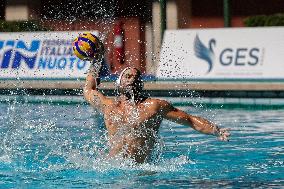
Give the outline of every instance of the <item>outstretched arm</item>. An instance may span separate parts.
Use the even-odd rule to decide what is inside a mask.
[[[186,113],[183,111],[173,107],[170,103],[165,103],[165,110],[166,110],[165,114],[165,118],[176,123],[189,126],[198,131],[205,134],[208,134],[217,136],[220,140],[224,141],[228,141],[229,139],[230,134],[228,130],[229,129],[222,129],[217,126],[211,122],[203,118],[196,116],[191,115]]]
[[[106,97],[99,91],[98,92],[97,87],[100,81],[99,74],[99,73],[101,66],[101,61],[99,62],[92,62],[92,63],[88,72],[88,74],[86,78],[86,81],[84,89],[84,96],[87,101],[92,105],[102,111],[103,111],[104,107],[108,104],[110,100]]]

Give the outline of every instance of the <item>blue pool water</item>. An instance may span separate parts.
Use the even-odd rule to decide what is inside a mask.
[[[102,116],[94,111],[91,107],[81,103],[69,105],[60,104],[13,102],[13,101],[0,103],[0,188],[220,188],[237,188],[241,187],[276,188],[284,187],[284,109],[261,109],[257,110],[240,108],[236,109],[225,108],[211,109],[200,106],[180,106],[178,107],[191,114],[202,116],[224,127],[231,128],[231,142],[218,142],[215,137],[201,134],[187,127],[164,121],[160,130],[161,139],[156,150],[158,157],[155,162],[142,164],[137,166],[128,161],[110,161],[104,160],[106,137]]]

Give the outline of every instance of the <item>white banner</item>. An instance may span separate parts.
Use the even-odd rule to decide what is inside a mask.
[[[280,27],[258,28],[250,28],[210,29],[196,29],[174,30],[169,30],[165,32],[161,53],[160,62],[158,66],[157,73],[157,78],[170,79],[174,78],[187,79],[284,79],[284,28]]]
[[[42,32],[0,33],[0,79],[10,78],[11,79],[19,78],[28,79],[35,79],[48,78],[55,79],[82,78],[86,77],[85,73],[89,67],[89,63],[79,59],[73,54],[72,45],[73,40],[83,31],[65,32]],[[98,31],[91,31],[93,34],[98,35]]]

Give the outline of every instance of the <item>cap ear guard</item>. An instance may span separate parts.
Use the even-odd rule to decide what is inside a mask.
[[[123,75],[126,70],[130,69],[130,67],[127,67],[123,69],[120,74],[117,80],[116,81],[116,87],[119,87],[121,83],[121,80]]]

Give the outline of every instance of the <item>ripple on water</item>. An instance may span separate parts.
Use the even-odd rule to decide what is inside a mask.
[[[102,115],[92,112],[88,106],[63,106],[35,104],[17,104],[9,105],[0,103],[0,112],[10,112],[0,117],[0,165],[1,183],[7,188],[32,185],[37,186],[45,185],[52,187],[70,188],[73,184],[79,187],[111,187],[118,186],[135,188],[141,186],[150,187],[154,185],[158,187],[192,187],[203,188],[240,186],[245,187],[276,187],[283,186],[284,130],[283,110],[267,110],[255,111],[222,109],[206,111],[201,108],[183,107],[184,111],[198,115],[202,115],[217,123],[222,123],[222,126],[231,128],[232,137],[229,143],[217,141],[214,136],[200,134],[191,128],[164,121],[161,127],[160,134],[162,142],[158,161],[152,163],[136,164],[130,160],[108,160],[104,159],[106,152],[106,135]]]

